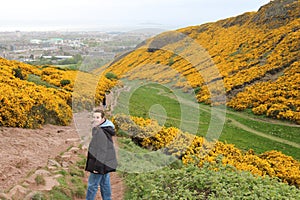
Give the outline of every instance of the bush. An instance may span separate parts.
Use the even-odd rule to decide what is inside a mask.
[[[201,87],[199,86],[195,88],[194,89],[195,94],[197,94],[201,91]]]
[[[113,72],[109,72],[105,74],[105,77],[108,79],[112,80],[113,79],[117,79],[117,74],[116,76]]]
[[[126,193],[125,199],[135,200],[136,199],[189,199],[193,200],[200,199],[287,199],[298,199],[300,192],[295,186],[290,186],[275,179],[267,177],[257,177],[248,172],[238,172],[235,168],[228,166],[224,167],[216,166],[206,163],[204,167],[200,169],[195,166],[191,166],[174,169],[166,168],[152,172],[147,173],[131,174],[126,175],[126,184],[128,189]],[[213,171],[214,167],[218,167],[220,171]]]
[[[64,79],[60,81],[60,85],[63,86],[65,86],[71,83],[71,81],[69,80]]]
[[[17,79],[18,78],[22,80],[25,80],[25,78],[22,73],[22,69],[20,68],[15,68],[13,69],[14,73],[14,75]]]

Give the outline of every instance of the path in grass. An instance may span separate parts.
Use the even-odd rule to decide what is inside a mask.
[[[226,120],[230,120],[233,125],[246,131],[262,137],[264,137],[268,139],[282,143],[298,148],[300,148],[300,145],[297,143],[280,138],[275,136],[269,135],[259,131],[257,131],[241,123],[230,117],[226,116]],[[202,111],[209,113],[211,112],[210,109],[208,109],[202,105],[199,105],[199,104],[192,101],[190,101],[187,99],[181,98],[180,100],[181,104],[183,102],[193,107],[198,108]],[[221,112],[230,112],[230,114],[231,114],[251,120],[259,122],[263,122],[262,121],[262,120],[257,119],[248,117],[248,116],[230,111],[216,108],[213,108]],[[280,122],[270,121],[263,121],[264,122],[271,124],[281,125],[288,126],[296,127],[300,127],[299,125],[288,124],[284,124]]]
[[[255,130],[248,126],[244,124],[239,122],[226,114],[229,114],[234,115],[240,118],[242,118],[253,121],[267,123],[267,125],[265,126],[280,125],[291,127],[299,127],[300,129],[300,125],[293,124],[289,123],[285,123],[278,120],[278,121],[270,119],[262,119],[250,117],[243,113],[234,112],[227,109],[221,109],[214,107],[214,111],[220,112],[221,117],[225,115],[226,115],[226,120],[234,126],[238,128],[242,129],[252,134],[258,135],[258,136],[266,138],[270,140],[289,145],[293,147],[300,148],[300,144],[296,142],[291,141],[275,136],[256,130]],[[153,88],[158,90],[157,94],[163,96],[174,99],[180,102],[180,104],[185,104],[185,105],[202,111],[210,114],[211,112],[211,108],[205,105],[202,105],[184,96],[183,97],[165,92],[162,88],[158,88],[154,87]],[[122,91],[122,87],[117,90],[117,94],[116,96],[118,97]],[[195,123],[195,121],[191,120],[186,120],[186,119],[182,122],[189,123]],[[116,107],[118,98],[114,98],[114,103],[112,104]],[[127,86],[125,90],[128,92],[131,90],[130,86]],[[152,114],[159,117],[165,117],[155,113],[150,113]],[[181,120],[173,117],[168,117],[168,119],[179,120]]]

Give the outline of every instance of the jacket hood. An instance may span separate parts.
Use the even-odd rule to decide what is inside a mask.
[[[106,119],[101,125],[100,123],[100,127],[112,127],[114,130],[115,126],[114,125],[110,120]]]

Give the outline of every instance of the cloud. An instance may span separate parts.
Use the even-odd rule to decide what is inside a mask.
[[[83,24],[114,25],[123,25],[148,23],[177,26],[185,26],[199,24],[210,21],[221,19],[243,13],[247,11],[252,11],[256,10],[261,6],[268,2],[268,0],[254,0],[248,1],[232,0],[228,1],[222,0],[125,0],[53,0],[49,1],[29,0],[24,1],[16,0],[11,0],[2,2],[2,8],[0,14],[0,20],[1,24],[8,24],[12,23],[23,24],[32,24],[36,23],[51,24]]]

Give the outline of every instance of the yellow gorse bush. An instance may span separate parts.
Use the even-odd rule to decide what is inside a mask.
[[[45,88],[26,81],[14,79],[5,79],[7,80],[0,79],[0,86],[1,89],[0,94],[0,126],[17,127],[25,127],[30,128],[37,127],[47,122],[52,123],[64,125],[68,124],[72,116],[71,108],[64,99],[60,98],[64,93],[51,88]]]
[[[115,115],[113,120],[118,128],[118,131],[125,131],[136,143],[145,148],[156,150],[160,149],[167,154],[176,156],[182,160],[184,164],[195,164],[201,167],[206,162],[215,163],[221,155],[223,165],[232,165],[237,169],[243,171],[249,171],[255,175],[277,177],[285,182],[300,187],[300,164],[298,161],[275,150],[266,152],[261,154],[255,154],[251,148],[248,152],[244,152],[237,148],[232,144],[228,144],[218,141],[214,142],[208,141],[204,138],[187,133],[184,133],[178,129],[173,127],[168,128],[159,126],[156,121],[137,117],[131,117],[123,114]]]
[[[291,68],[285,70],[284,76],[280,77],[274,82],[265,82],[256,84],[252,86],[247,87],[244,91],[240,93],[227,104],[232,107],[237,109],[242,110],[246,108],[252,108],[252,111],[256,114],[265,114],[268,116],[279,119],[285,119],[293,121],[300,123],[300,99],[299,101],[300,93],[300,73],[299,62],[296,62],[291,65]],[[240,104],[244,106],[244,108],[240,108]]]
[[[27,64],[15,61],[9,61],[0,57],[0,126],[17,127],[35,128],[47,123],[62,125],[68,125],[72,118],[72,105],[75,112],[81,109],[90,109],[96,105],[99,105],[104,96],[105,92],[114,86],[118,82],[105,78],[104,76],[100,77],[92,74],[71,70],[61,70],[51,66],[45,68],[32,66]],[[48,84],[48,88],[39,82],[28,82],[30,74],[40,78],[40,80]]]

